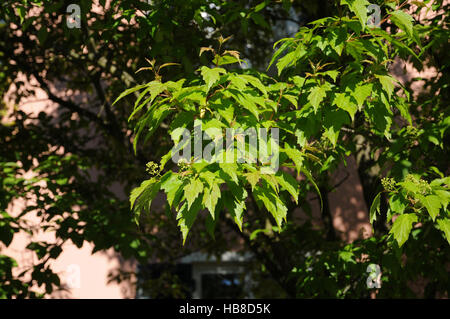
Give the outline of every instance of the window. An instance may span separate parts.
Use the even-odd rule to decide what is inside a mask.
[[[251,298],[250,286],[250,277],[246,275],[245,268],[246,261],[250,258],[250,255],[242,256],[235,253],[224,253],[219,261],[212,257],[208,257],[203,254],[192,254],[181,259],[176,265],[160,264],[154,264],[140,265],[138,272],[138,281],[140,288],[137,294],[137,298],[154,298],[177,297],[177,293],[181,293],[188,298],[198,299],[203,298]],[[171,280],[174,280],[176,287],[182,287],[177,290],[171,291],[163,287],[173,287]]]

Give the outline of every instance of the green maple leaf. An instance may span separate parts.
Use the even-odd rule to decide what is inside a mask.
[[[397,217],[390,232],[391,232],[398,243],[400,247],[405,243],[408,238],[412,228],[412,224],[418,221],[418,219],[417,215],[413,214],[404,214]]]
[[[420,201],[426,208],[433,221],[435,220],[439,213],[440,208],[441,206],[441,202],[439,196],[435,195],[430,195],[426,196],[418,195],[417,197]]]
[[[209,68],[205,66],[203,66],[199,69],[201,70],[201,74],[207,86],[207,92],[219,79],[221,74],[225,74],[226,70],[222,68]]]
[[[197,179],[193,179],[189,184],[184,187],[184,193],[188,203],[188,209],[191,207],[195,200],[198,196],[203,190],[203,183],[199,180]]]
[[[221,196],[220,188],[219,188],[218,184],[214,183],[210,188],[205,189],[204,197],[203,198],[203,202],[205,206],[210,212],[212,218],[214,219],[215,217],[215,208],[218,202],[218,200]]]
[[[326,96],[326,89],[322,86],[315,86],[311,91],[308,97],[309,100],[315,111],[316,113],[319,106],[320,104]]]

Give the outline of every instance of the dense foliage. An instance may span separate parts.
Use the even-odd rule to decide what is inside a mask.
[[[16,109],[12,113],[5,108],[0,153],[2,172],[0,239],[7,247],[19,231],[36,232],[26,221],[25,215],[35,213],[42,219],[40,229],[56,231],[56,242],[32,242],[27,248],[36,252],[40,263],[17,276],[12,272],[17,263],[7,256],[0,255],[1,296],[35,297],[32,284],[45,285],[48,294],[61,284],[47,263],[58,257],[66,240],[81,247],[85,241],[94,243],[96,251],[112,247],[126,258],[134,257],[143,262],[155,257],[170,263],[195,250],[217,255],[243,241],[242,252],[251,251],[255,257],[250,270],[257,283],[255,295],[265,297],[368,297],[371,291],[367,287],[367,266],[377,263],[382,271],[382,285],[377,291],[380,297],[418,296],[411,287],[420,280],[427,297],[448,296],[448,276],[450,241],[448,142],[450,120],[448,102],[448,6],[441,1],[376,1],[382,12],[380,27],[368,25],[367,0],[344,0],[340,1],[249,2],[209,1],[123,1],[99,2],[100,12],[91,9],[91,1],[81,1],[82,29],[68,29],[63,18],[69,1],[5,1],[1,7],[0,67],[3,95],[14,82],[16,103],[33,93],[25,90],[23,78],[32,79],[58,107],[58,114],[33,116]],[[210,140],[221,141],[225,127],[237,131],[235,144],[251,146],[241,133],[252,128],[279,128],[279,169],[273,170],[262,162],[213,163],[195,158],[176,164],[171,159],[173,145],[179,142],[182,127],[194,132],[196,126],[208,131]],[[328,199],[330,177],[349,156],[355,156],[374,235],[351,243],[343,242],[334,230]],[[397,80],[392,68],[406,61],[416,70],[433,67],[437,76],[425,79]],[[311,209],[306,195],[316,191],[321,205],[322,227],[312,227],[312,214],[301,224],[293,218],[299,207],[307,214]],[[7,213],[8,206],[17,198],[29,198],[32,202],[16,217]],[[115,182],[121,183],[126,193],[133,188],[130,197],[133,214],[129,214],[129,203],[110,191]],[[159,193],[166,193],[167,206],[163,209],[150,204]],[[176,283],[165,294],[169,296],[181,296]],[[296,25],[296,32],[287,36],[286,20]],[[417,17],[421,9],[428,9],[430,19]],[[73,100],[65,91],[78,92],[81,99]],[[169,276],[161,276],[161,281],[177,281]],[[276,144],[272,139],[267,146],[273,150]],[[424,87],[415,90],[418,80]],[[32,170],[33,178],[24,176]]]

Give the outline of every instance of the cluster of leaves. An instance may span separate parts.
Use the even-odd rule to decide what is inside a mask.
[[[18,186],[24,182],[23,179],[17,179],[16,174],[17,164],[13,162],[6,163],[2,161],[1,166],[2,187],[0,190],[0,212],[1,216],[0,221],[0,240],[4,245],[9,246],[13,240],[14,234],[20,230],[20,226],[17,219],[9,215],[6,211],[10,198],[10,196],[16,195],[19,188]],[[13,296],[20,296],[24,297],[28,296],[35,297],[36,295],[29,287],[29,286],[18,278],[13,273],[13,269],[18,266],[17,262],[12,258],[5,255],[0,255],[0,279],[2,283],[2,289],[0,289],[0,299],[9,298]]]
[[[397,183],[391,178],[383,178],[382,183],[385,191],[389,193],[389,208],[387,216],[387,222],[390,222],[393,216],[398,215],[392,225],[391,232],[400,247],[406,242],[413,227],[413,223],[422,222],[424,223],[430,221],[435,222],[435,226],[441,230],[450,244],[450,216],[447,207],[450,200],[450,177],[435,179],[430,183],[425,180],[411,174],[405,177],[405,180]],[[370,210],[370,222],[376,221],[376,213],[380,211],[380,195],[378,193]]]
[[[379,134],[389,140],[396,110],[411,126],[412,122],[408,109],[409,95],[389,73],[387,66],[398,53],[406,50],[417,56],[408,46],[408,39],[420,45],[420,39],[411,17],[401,10],[388,11],[389,18],[403,31],[394,36],[383,30],[366,26],[366,1],[344,2],[355,13],[357,18],[342,17],[326,18],[313,22],[311,27],[302,27],[295,37],[280,40],[274,46],[280,45],[271,62],[277,61],[278,75],[284,75],[285,82],[277,81],[260,72],[255,76],[228,71],[218,66],[239,61],[239,54],[235,51],[225,51],[214,56],[215,67],[202,66],[199,70],[202,77],[186,84],[185,80],[163,82],[158,76],[154,81],[125,91],[118,99],[137,90],[142,90],[136,102],[131,118],[140,113],[139,119],[135,126],[136,135],[135,142],[144,130],[148,139],[168,115],[175,114],[170,120],[169,134],[174,134],[179,127],[192,128],[197,122],[205,129],[231,127],[244,131],[249,128],[274,127],[281,129],[280,166],[289,168],[293,162],[298,174],[301,170],[307,177],[312,175],[311,164],[305,161],[317,160],[318,165],[322,165],[318,157],[305,151],[315,149],[310,145],[318,141],[323,149],[335,148],[342,138],[341,128],[350,128],[356,117],[364,119],[363,125],[374,134]],[[279,196],[279,192],[290,194],[297,202],[298,196],[298,184],[294,178],[282,170],[273,176],[260,173],[258,165],[231,163],[209,164],[192,158],[187,169],[180,172],[168,171],[141,184],[131,195],[131,203],[138,213],[143,208],[149,209],[151,201],[160,189],[166,191],[170,206],[176,210],[184,241],[199,211],[207,208],[211,216],[210,225],[214,225],[217,212],[216,206],[223,202],[233,204],[225,206],[240,228],[249,187],[255,197],[273,216],[279,228],[286,217],[287,208]],[[170,151],[163,157],[160,167],[161,172],[171,155]],[[350,145],[338,149],[341,156],[351,151]],[[205,51],[215,51],[210,48],[201,48],[200,55]],[[225,39],[220,38],[219,43],[221,47]],[[225,183],[229,189],[221,191]]]
[[[447,271],[444,266],[448,261],[449,245],[443,244],[438,230],[429,225],[413,230],[410,238],[401,249],[396,241],[390,240],[388,234],[379,238],[373,237],[367,239],[359,240],[347,245],[336,245],[336,243],[321,243],[319,237],[314,245],[307,245],[308,252],[298,262],[291,274],[296,281],[297,297],[302,298],[370,298],[373,290],[368,289],[368,284],[378,284],[376,292],[378,298],[412,298],[420,294],[420,289],[424,289],[422,296],[429,298],[434,298],[438,292],[441,297],[447,294],[449,281]],[[424,246],[432,251],[426,253]],[[432,258],[432,264],[426,258]]]
[[[219,66],[240,61],[237,52],[224,51],[221,55],[214,55],[215,68],[211,68],[204,66],[200,68],[201,79],[196,79],[186,85],[184,80],[163,82],[159,79],[123,92],[119,99],[136,90],[143,89],[136,102],[131,118],[137,114],[141,114],[136,126],[136,141],[142,132],[146,132],[145,140],[149,138],[166,117],[171,116],[170,134],[176,139],[177,129],[199,126],[204,130],[213,129],[216,133],[209,136],[217,143],[223,143],[224,128],[232,128],[236,130],[233,142],[236,146],[239,141],[249,150],[249,142],[240,137],[247,129],[271,128],[276,127],[291,133],[280,140],[280,160],[287,165],[303,171],[302,158],[318,159],[310,152],[316,149],[308,144],[300,151],[289,145],[296,138],[288,124],[287,116],[279,120],[280,109],[287,109],[297,102],[285,83],[277,83],[268,77],[259,78],[253,75],[229,71]],[[131,204],[138,214],[143,208],[148,210],[152,200],[160,189],[166,192],[169,205],[178,212],[177,218],[185,240],[199,210],[205,209],[209,211],[207,222],[208,229],[213,233],[214,223],[222,207],[226,207],[240,229],[242,229],[243,215],[245,208],[245,200],[248,196],[247,188],[253,193],[257,202],[266,208],[272,215],[279,228],[286,217],[287,209],[282,199],[287,195],[286,202],[291,196],[296,202],[298,198],[298,182],[289,174],[280,170],[275,175],[264,169],[264,163],[228,163],[219,161],[220,157],[236,156],[223,148],[215,157],[213,163],[192,159],[187,163],[183,163],[178,172],[170,170],[160,175],[172,154],[171,150],[162,157],[158,175],[144,182],[131,193]]]
[[[421,173],[422,169],[401,171],[399,176],[397,165],[398,152],[404,152],[410,160],[416,153],[398,147],[405,133],[419,129],[427,141],[422,148],[432,143],[443,148],[448,125],[448,117],[443,116],[433,129],[422,123],[411,116],[410,108],[416,106],[417,100],[411,97],[411,89],[404,86],[393,76],[389,68],[397,58],[419,64],[429,48],[422,44],[429,40],[429,29],[414,22],[413,18],[394,2],[383,2],[384,16],[382,20],[390,29],[367,26],[367,0],[346,1],[342,0],[342,13],[348,10],[355,16],[342,14],[338,17],[328,17],[310,23],[311,27],[301,27],[295,37],[282,39],[275,44],[276,49],[268,68],[275,62],[279,76],[272,78],[264,72],[227,70],[219,65],[240,61],[237,51],[228,51],[218,54],[211,48],[200,48],[200,55],[207,50],[213,53],[213,67],[201,66],[195,79],[163,82],[160,77],[149,83],[125,91],[119,98],[141,89],[131,117],[139,115],[135,128],[137,137],[146,130],[148,139],[167,117],[168,131],[173,137],[180,127],[193,130],[195,126],[219,129],[230,127],[245,130],[252,127],[275,127],[280,129],[280,171],[274,175],[260,173],[261,163],[210,163],[193,158],[174,169],[165,169],[172,152],[162,156],[159,173],[134,190],[131,195],[131,205],[137,215],[150,209],[152,200],[160,190],[165,192],[171,208],[175,210],[184,241],[199,212],[208,210],[206,226],[213,237],[214,224],[224,210],[241,231],[249,197],[254,201],[253,209],[267,210],[275,221],[277,232],[286,229],[289,201],[298,202],[300,172],[307,177],[311,184],[319,191],[313,176],[332,172],[345,156],[356,152],[358,147],[353,137],[360,135],[365,136],[373,147],[372,156],[378,151],[379,167],[390,170],[403,181],[396,183],[382,182],[389,194],[387,224],[396,214],[388,239],[379,239],[381,243],[388,240],[387,250],[392,252],[392,245],[400,247],[405,243],[415,222],[427,223],[430,217],[443,238],[448,238],[448,180],[439,169],[447,170],[445,161],[433,169],[440,176],[427,182],[411,175]],[[365,265],[346,258],[354,252],[345,250],[339,253],[330,252],[336,262],[328,263],[321,258],[317,263],[338,277],[319,278],[337,283],[358,282],[351,278],[353,272],[360,274]],[[374,198],[370,213],[370,222],[376,221],[376,212],[380,212],[380,194]],[[357,294],[363,287],[356,283],[355,287],[333,290],[332,296],[345,296],[348,289]],[[309,296],[315,288],[307,289],[308,283],[302,280],[300,290]],[[369,252],[359,246],[360,256]],[[428,227],[417,224],[419,232]],[[359,270],[351,269],[353,262]],[[297,173],[297,179],[293,175],[293,167]],[[337,262],[344,255],[343,264]],[[221,48],[224,39],[219,38]]]

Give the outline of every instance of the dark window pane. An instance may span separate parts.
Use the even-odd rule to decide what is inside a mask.
[[[243,286],[240,279],[238,274],[203,274],[201,282],[202,282],[202,298],[241,298],[243,294]]]

